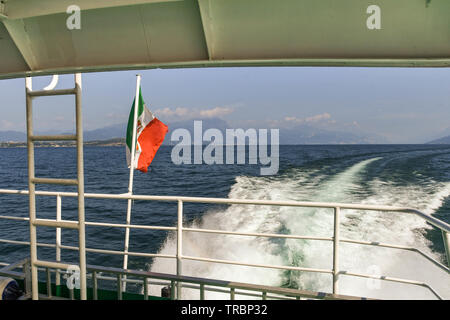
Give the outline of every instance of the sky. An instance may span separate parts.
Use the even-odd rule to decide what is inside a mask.
[[[296,67],[248,67],[244,68],[161,69],[136,71],[121,71],[83,74],[83,116],[85,129],[89,130],[126,122],[135,93],[136,73],[142,74],[142,93],[148,107],[157,117],[166,122],[216,117],[226,120],[230,128],[277,128],[302,125],[308,125],[338,131],[361,132],[383,136],[391,143],[419,143],[450,134],[450,70],[445,68],[364,68]],[[37,131],[66,131],[74,129],[74,98],[69,96],[38,98],[34,103],[35,127]],[[24,79],[0,80],[0,130],[25,131],[25,106]],[[35,77],[33,81],[33,90],[41,89],[50,82],[51,77]],[[61,77],[57,88],[73,87],[73,75],[65,75]]]

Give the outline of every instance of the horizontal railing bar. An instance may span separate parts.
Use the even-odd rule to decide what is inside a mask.
[[[109,194],[85,193],[85,198],[118,199],[147,200],[176,202],[180,200],[184,202],[214,203],[221,204],[237,204],[260,205],[288,206],[303,207],[332,208],[338,207],[348,209],[355,209],[375,211],[389,211],[408,212],[416,210],[405,207],[386,206],[366,205],[360,205],[340,203],[312,202],[288,201],[259,200],[239,199],[210,198],[204,197],[165,196],[137,195],[132,195],[128,193],[120,194]],[[49,196],[77,197],[77,192],[40,191],[36,191],[36,195]],[[28,195],[28,190],[22,190],[0,189],[0,194],[17,194]]]
[[[0,215],[0,219],[12,220],[29,221],[29,218],[27,217],[20,217],[8,216],[4,216]]]
[[[429,289],[437,298],[441,300],[443,299],[432,287],[427,284],[423,282],[412,280],[397,278],[385,276],[379,276],[363,274],[351,272],[344,271],[340,271],[339,274],[342,275],[358,277],[375,279],[379,280],[383,280],[393,282],[403,283],[408,284],[425,287]]]
[[[107,254],[120,255],[124,255],[126,254],[131,256],[148,257],[170,258],[176,258],[176,256],[174,255],[155,254],[149,253],[129,252],[125,253],[124,251],[108,250],[104,249],[86,248],[87,253],[88,252],[97,253]],[[78,247],[62,245],[60,247],[61,249],[74,250],[79,250],[79,248]]]
[[[25,278],[25,274],[22,272],[18,272],[14,271],[14,270],[19,268],[29,261],[29,259],[22,259],[22,260],[13,264],[10,264],[1,268],[0,269],[0,275],[11,277],[18,279],[23,279]]]
[[[174,231],[178,228],[174,227],[156,226],[137,225],[115,224],[108,223],[92,222],[87,222],[84,224],[91,226],[113,227],[122,228],[142,229],[155,230],[159,230]],[[29,221],[29,218],[23,217],[5,216],[1,216],[0,214],[0,219],[12,220]]]
[[[217,292],[220,293],[229,294],[229,290],[223,289],[217,287],[205,286],[205,291]],[[235,292],[236,295],[240,295],[254,297],[260,297],[260,294],[243,291],[237,290]],[[170,285],[170,281],[148,281],[148,285],[158,285],[163,286]],[[123,278],[122,281],[125,282],[137,284],[141,284],[144,282],[140,279]],[[97,275],[97,279],[100,280],[113,281],[117,281],[117,277],[110,277],[101,275]],[[278,296],[268,295],[267,298],[278,299],[285,299],[288,297],[295,297],[292,295],[287,296],[280,293]],[[199,285],[191,284],[182,284],[182,288],[195,289],[199,289]],[[9,266],[9,263],[0,262],[0,266]],[[92,278],[92,273],[88,273],[86,278]],[[45,271],[47,268],[38,268],[39,271]],[[50,272],[54,273],[57,271],[50,268]],[[22,266],[18,266],[18,268],[22,268]]]
[[[38,226],[52,227],[61,228],[78,229],[80,224],[76,221],[60,220],[60,221],[45,219],[35,219],[32,223],[33,225]]]
[[[221,289],[216,287],[206,286],[204,286],[204,290],[206,291],[222,293],[229,295],[229,290],[225,289]],[[242,295],[254,297],[261,297],[261,294],[242,291],[237,290],[235,293],[237,295]],[[200,285],[182,284],[182,288],[200,290]],[[281,295],[276,296],[274,295],[267,295],[267,298],[278,299],[286,299],[287,297],[288,296]],[[150,284],[154,284],[161,285],[161,282],[157,283],[153,282],[147,282]],[[165,281],[164,285],[168,285],[170,283],[166,282]],[[116,279],[111,277],[111,279]],[[142,283],[142,281],[139,282]]]
[[[207,291],[229,294],[229,290],[209,286],[205,286],[204,288],[206,292]],[[148,285],[154,285],[165,286],[170,285],[170,281],[147,281]],[[143,281],[140,279],[135,279],[125,278],[121,280],[124,282],[143,285]],[[236,291],[236,294],[254,297],[259,297],[262,295],[243,291]],[[101,280],[112,281],[117,281],[117,277],[112,277],[97,275],[97,279]],[[201,286],[192,284],[182,284],[183,288],[191,289],[195,289],[199,290]],[[280,299],[285,299],[285,296],[278,296],[268,295],[267,298]],[[89,273],[86,277],[90,278],[93,276]],[[46,269],[41,269],[44,270]]]
[[[75,135],[35,135],[30,137],[30,139],[33,141],[75,141],[77,140],[77,136]]]
[[[299,239],[332,241],[332,238],[320,237],[297,236],[255,233],[245,233],[226,231],[214,230],[187,228],[183,228],[183,231],[213,233],[230,235],[253,236],[266,237]],[[341,242],[367,245],[399,249],[417,252],[444,270],[450,273],[450,269],[425,253],[419,249],[398,245],[389,244],[377,242],[363,241],[348,239],[340,239]],[[175,230],[175,227],[142,226],[138,225],[113,224],[104,223],[86,222],[86,225],[110,227],[127,227],[139,229]],[[18,218],[14,217],[0,216],[0,218],[7,219],[28,221],[30,218]],[[65,246],[66,249],[73,249],[74,247]],[[91,252],[98,252],[102,249],[94,249],[96,250]],[[138,254],[145,254],[145,256],[149,256],[149,254],[143,253],[135,253]],[[122,254],[116,251],[112,254]],[[6,242],[1,240],[0,240],[0,242]],[[13,241],[9,242],[13,244]],[[155,256],[152,253],[151,256]]]
[[[441,220],[436,218],[432,216],[415,209],[412,209],[410,212],[422,218],[434,226],[448,233],[450,233],[450,225]]]
[[[14,244],[19,245],[25,245],[29,246],[31,242],[27,241],[10,240],[6,239],[0,239],[0,243]],[[41,243],[37,243],[38,246],[44,247],[48,247],[55,248],[56,246],[55,244]]]
[[[101,253],[108,254],[123,255],[127,254],[131,256],[153,257],[166,258],[170,258],[172,259],[177,257],[174,255],[155,254],[147,253],[133,252],[129,252],[110,250],[90,248],[86,248],[86,252]],[[31,242],[27,241],[20,241],[14,240],[0,239],[0,243],[14,244],[19,245],[24,245],[29,246]],[[37,243],[37,246],[44,247],[56,248],[56,244],[41,243]],[[78,247],[62,245],[59,248],[69,250],[79,250]]]
[[[229,293],[229,290],[217,288],[216,287],[204,286],[205,291],[215,292],[227,294]],[[123,278],[121,282],[124,282],[143,285],[143,281],[141,279],[137,279]],[[158,285],[163,286],[170,285],[170,281],[147,281],[148,285]],[[252,297],[260,297],[260,294],[252,293],[238,290],[234,293],[241,295]],[[110,277],[101,275],[97,275],[97,280],[113,281],[117,281],[117,277]],[[195,285],[183,284],[182,287],[189,289],[195,289],[199,290],[200,285]],[[286,296],[278,296],[268,295],[267,298],[278,299],[286,299]],[[87,276],[88,279],[92,278],[92,273],[88,273]],[[45,268],[38,268],[39,271],[45,271]],[[54,273],[57,271],[51,268],[51,272]],[[3,265],[8,265],[7,263]]]
[[[253,291],[264,291],[276,294],[324,299],[359,299],[361,298],[350,296],[338,295],[320,292],[313,292],[309,291],[286,288],[256,285],[244,283],[233,282],[203,278],[198,278],[186,276],[180,276],[169,274],[164,274],[145,271],[130,270],[88,265],[87,269],[91,271],[116,274],[118,273],[127,275],[128,276],[137,276],[157,279],[190,283],[201,284],[219,287],[225,287]]]
[[[340,239],[340,242],[350,243],[354,244],[371,245],[369,246],[383,247],[410,251],[417,252],[431,262],[445,271],[450,273],[450,268],[449,268],[433,258],[421,250],[413,247],[410,247],[399,245],[390,244],[377,242],[363,241],[348,239]]]
[[[60,269],[69,269],[69,267],[73,265],[78,265],[76,264],[70,264],[57,262],[49,261],[38,260],[33,263],[35,264],[33,265],[47,268]]]
[[[142,280],[138,279],[135,279],[128,278],[121,280],[124,282],[128,282],[138,284],[142,284]],[[115,281],[118,279],[115,277],[110,277],[99,275],[97,275],[97,279],[102,280],[108,280]],[[159,282],[154,281],[150,282],[149,280],[148,284],[163,285],[167,285],[171,283],[169,281],[163,282],[159,281]],[[23,269],[23,265],[19,263],[18,262],[16,268],[19,269]],[[10,264],[2,262],[0,262],[0,266],[10,266]],[[39,267],[38,268],[39,271],[46,271],[47,268]],[[88,273],[86,278],[92,278],[92,273]],[[54,273],[58,272],[54,269],[50,268],[50,272]]]
[[[248,236],[252,236],[267,237],[299,239],[332,241],[332,238],[319,237],[297,236],[255,233],[245,233],[226,231],[201,229],[187,228],[183,228],[183,231],[211,233]],[[444,270],[450,273],[450,269],[425,253],[419,249],[398,245],[389,244],[377,242],[363,241],[348,239],[340,239],[341,242],[367,245],[399,249],[414,251],[418,253]],[[113,224],[90,222],[86,222],[86,225],[110,227],[127,227],[139,229],[175,230],[175,227],[144,226],[136,225]],[[0,216],[0,219],[6,219],[28,221],[30,218],[4,216]],[[29,245],[29,242],[21,242],[10,240],[6,241],[1,239],[0,242],[16,244],[25,244]],[[141,255],[153,257],[155,256],[154,254],[138,253],[134,253],[137,255]],[[92,249],[92,252],[105,253],[112,251],[105,250],[105,252],[100,252],[101,249]],[[72,249],[76,247],[65,246],[65,249]],[[112,254],[126,254],[116,251]],[[47,246],[53,246],[50,244],[44,244]],[[158,257],[169,257],[164,255]],[[38,245],[44,245],[43,243]],[[176,256],[170,256],[171,258]]]
[[[183,228],[183,231],[197,232],[204,233],[209,233],[229,235],[248,236],[262,237],[281,238],[297,239],[310,240],[333,241],[333,238],[329,237],[320,237],[304,236],[292,235],[280,234],[258,233],[249,233],[229,231],[215,230],[208,229],[188,228]]]
[[[12,264],[8,264],[6,267],[1,269],[3,271],[10,270],[8,271],[14,270],[18,268],[21,268],[24,264],[29,262],[29,259],[23,259],[17,262]]]
[[[18,279],[24,279],[25,277],[25,275],[23,273],[17,272],[10,270],[4,270],[0,269],[0,276],[13,278]]]
[[[78,180],[74,179],[69,179],[49,178],[32,178],[34,179],[30,179],[31,183],[38,184],[47,184],[66,185],[78,185]]]
[[[217,287],[206,286],[203,288],[207,291],[229,294],[229,290],[217,288]],[[158,285],[163,286],[170,285],[170,281],[147,281],[148,285]],[[122,282],[137,284],[143,284],[143,280],[139,279],[123,278]],[[260,297],[260,294],[253,293],[242,291],[235,291],[236,294],[247,296],[256,297]],[[113,281],[117,281],[117,277],[110,277],[101,275],[97,275],[97,280]],[[193,285],[187,284],[183,284],[182,287],[189,289],[199,289],[199,285],[191,284]],[[267,298],[278,299],[286,299],[286,296],[278,296],[268,295]],[[17,268],[22,270],[23,266],[21,263],[17,263]],[[6,263],[0,262],[0,266],[10,266],[10,264]],[[92,278],[92,273],[88,273],[86,278]],[[50,273],[56,273],[56,269],[50,269]],[[39,271],[46,271],[46,268],[38,268]],[[17,273],[18,276],[23,277],[23,273]]]
[[[32,91],[28,90],[27,91],[27,95],[31,97],[51,96],[60,95],[69,95],[78,93],[76,88],[71,88],[69,89],[47,90]]]
[[[221,263],[255,267],[260,267],[280,269],[293,270],[327,273],[331,273],[331,270],[325,270],[305,268],[281,266],[262,265],[254,264],[249,264],[217,259],[201,258],[195,257],[183,256],[183,259]],[[176,258],[176,255],[168,255],[144,253],[127,252],[131,256],[157,257],[164,258]],[[110,250],[86,248],[86,251],[89,252],[109,254],[124,255],[125,252]],[[395,281],[425,286],[429,286],[423,283],[411,280],[405,280],[386,277],[383,277],[383,280]],[[0,242],[4,243],[24,245],[29,245],[30,242],[0,239]],[[342,242],[369,244],[373,244],[373,243],[344,239],[343,238]],[[77,247],[61,245],[61,249],[78,250]],[[53,244],[39,243],[36,245],[47,247],[57,247]],[[420,250],[413,248],[398,248],[419,252]],[[342,274],[359,276],[355,274],[343,271]],[[359,275],[360,277],[366,277],[363,275]],[[377,279],[377,277],[367,276]],[[393,246],[394,249],[399,246]]]
[[[86,222],[84,223],[88,226],[97,226],[106,227],[125,228],[138,229],[159,230],[174,231],[178,229],[175,227],[155,226],[138,225],[116,224],[109,223],[91,222]]]
[[[221,289],[208,286],[204,286],[204,291],[223,293],[229,295],[229,290],[225,289]],[[252,293],[244,291],[236,290],[234,295],[240,295],[252,297],[261,297],[261,294],[256,293]],[[290,299],[287,297],[293,297],[291,296],[281,296],[267,295],[267,298],[274,299]],[[183,288],[192,289],[198,289],[199,291],[199,286],[191,285],[182,285]]]
[[[342,209],[358,210],[377,211],[399,212],[416,214],[438,228],[450,233],[450,225],[436,218],[412,208],[405,207],[387,206],[356,204],[338,203],[290,201],[256,200],[240,199],[207,198],[199,197],[169,196],[132,195],[128,193],[120,194],[107,194],[85,193],[85,198],[116,199],[148,200],[155,201],[162,201],[177,202],[180,200],[184,202],[199,203],[232,204],[262,205],[283,206],[304,207],[327,208],[333,208],[338,207]],[[62,192],[36,191],[36,195],[49,196],[75,197],[79,196],[74,192]],[[28,190],[14,190],[0,189],[0,194],[20,194],[24,195],[28,194]]]
[[[217,263],[237,265],[252,267],[257,267],[277,269],[288,270],[300,271],[320,273],[328,273],[330,274],[334,271],[327,269],[307,268],[301,267],[297,267],[281,266],[273,265],[257,264],[240,262],[234,261],[215,259],[210,258],[206,258],[187,256],[182,256],[182,259],[200,261]]]
[[[385,211],[411,213],[415,214],[445,232],[450,232],[450,228],[448,224],[427,214],[415,209],[389,206],[361,205],[333,203],[285,201],[230,199],[190,197],[168,196],[152,196],[121,194],[86,194],[86,198],[109,199],[128,199],[149,201],[179,201],[197,203],[236,204],[285,206],[302,207],[332,208],[339,207],[344,209],[357,210]],[[257,267],[325,273],[332,273],[332,270],[257,264],[253,264],[224,260],[205,258],[187,256],[183,256],[182,259],[237,265],[253,267]],[[183,231],[211,233],[232,235],[271,237],[314,240],[332,241],[332,238],[255,233],[250,233],[192,228],[183,228]],[[420,254],[448,272],[448,268],[444,266],[430,256],[418,249],[399,245],[365,241],[360,241],[348,239],[342,239],[341,242],[376,246],[414,251]],[[411,284],[426,287],[440,298],[433,288],[425,283],[412,280],[399,279],[390,277],[378,277],[364,275],[343,271],[338,274],[353,276],[365,277],[377,279]],[[178,228],[166,227],[113,224],[93,222],[89,224],[93,226],[132,228],[170,230],[174,231]],[[72,192],[57,192],[39,191],[35,194],[45,196],[76,197],[78,193]],[[77,180],[61,179],[32,178],[35,183],[48,183],[45,181],[50,181],[57,184],[69,181],[77,183]],[[60,223],[53,220],[38,219],[33,222],[38,225],[54,226],[59,223],[57,227],[61,227]],[[28,194],[28,190],[8,190],[0,189],[0,194],[15,194],[24,195]],[[91,249],[91,252],[111,254],[126,254],[123,252],[110,250],[96,249]],[[0,218],[14,220],[19,220],[26,221],[28,218],[6,216],[0,216]],[[142,253],[135,253],[135,255],[155,257],[162,255]],[[21,244],[25,243],[16,241],[4,241],[4,243]],[[72,227],[78,222],[62,221]],[[63,246],[64,249],[78,250],[78,247]],[[36,266],[40,263],[47,263],[44,261],[37,261]],[[173,258],[176,256],[164,256],[168,258]],[[62,264],[53,264],[61,267]],[[52,268],[49,264],[44,266]]]

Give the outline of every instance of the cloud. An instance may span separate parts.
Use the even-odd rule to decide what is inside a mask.
[[[232,113],[234,110],[233,108],[225,107],[217,107],[212,109],[206,110],[201,110],[200,112],[200,116],[209,118],[216,117],[224,116]]]
[[[331,115],[328,113],[324,113],[322,114],[318,114],[310,117],[304,118],[298,118],[294,116],[286,117],[284,119],[285,122],[298,124],[307,123],[315,123],[320,122],[325,120],[334,121],[332,120],[328,120],[331,119]]]
[[[5,130],[9,130],[16,129],[16,125],[13,123],[9,121],[5,120],[2,119],[0,122],[0,129]]]
[[[322,113],[324,114],[320,114],[310,117],[306,118],[305,121],[308,122],[317,122],[329,119],[331,118],[331,115],[328,113]]]
[[[184,119],[207,118],[221,117],[230,114],[234,112],[234,108],[230,107],[217,107],[209,109],[205,109],[201,110],[194,108],[195,109],[190,109],[183,107],[179,107],[172,109],[167,107],[162,109],[158,109],[154,111],[155,116],[163,118],[170,120],[183,118]]]
[[[177,107],[177,108],[173,110],[167,107],[163,109],[158,109],[154,111],[155,115],[159,117],[184,117],[189,115],[189,109],[181,107]]]

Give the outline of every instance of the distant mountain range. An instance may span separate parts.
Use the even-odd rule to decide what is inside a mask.
[[[0,131],[0,142],[22,142],[26,141],[26,134],[22,132],[14,131]]]
[[[429,142],[426,144],[450,144],[450,136],[445,136],[447,137],[443,137]]]
[[[118,124],[109,126],[99,129],[92,130],[88,130],[84,132],[84,140],[86,141],[109,140],[109,139],[120,138],[124,137],[126,130],[126,124]],[[27,138],[26,133],[15,131],[0,131],[0,142],[25,142]],[[38,132],[35,134],[42,135],[68,134],[72,134],[70,132],[48,131]]]
[[[288,128],[280,128],[280,144],[377,144],[390,143],[387,140],[379,136],[362,132],[354,132],[338,131],[322,129],[311,126],[301,124],[297,126]],[[107,140],[117,138],[124,138],[126,130],[126,123],[111,125],[103,128],[92,130],[86,130],[84,133],[84,141],[90,141]],[[215,128],[221,131],[225,135],[225,130],[229,127],[226,121],[218,118],[211,118],[207,119],[202,119],[203,125],[203,132],[210,128]],[[12,142],[10,141],[21,142],[26,141],[26,134],[22,132],[10,131],[0,131],[0,142]],[[186,120],[177,122],[167,123],[171,132],[179,128],[186,128],[190,133],[193,138],[193,120]],[[47,132],[38,132],[38,134],[66,134],[68,133],[51,131]],[[171,144],[170,135],[165,139],[165,144]]]

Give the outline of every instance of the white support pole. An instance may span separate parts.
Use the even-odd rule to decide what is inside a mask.
[[[35,173],[34,156],[34,143],[31,139],[33,132],[33,127],[32,98],[29,94],[32,90],[32,77],[26,77],[26,109],[27,131],[27,145],[28,167],[29,200],[30,243],[31,278],[32,300],[38,300],[38,272],[37,267],[35,264],[37,260],[37,242],[36,227],[33,223],[36,218],[36,208],[35,189],[35,185],[32,181],[34,178]]]
[[[445,251],[446,252],[447,264],[447,265],[450,269],[450,234],[447,232],[443,230],[441,231],[442,233],[443,239]]]
[[[137,131],[136,133],[139,101],[140,89],[141,77],[138,73],[136,80],[136,91],[134,107],[134,117],[133,126],[132,145],[131,152],[130,169],[129,182],[128,193],[132,196],[133,189],[133,185],[134,171],[135,167],[134,165],[135,159],[136,143],[136,139]],[[123,269],[127,269],[128,265],[128,259],[129,243],[130,229],[128,226],[125,230],[125,237],[124,252],[125,252],[123,264]],[[132,199],[128,199],[126,222],[127,226],[131,224],[131,217]],[[123,286],[124,293],[126,289],[126,281],[124,281]]]
[[[56,228],[56,262],[61,262],[61,228]],[[60,223],[62,218],[61,214],[61,210],[62,200],[61,195],[57,195],[56,200],[57,200],[56,207],[56,221]],[[56,269],[55,281],[56,285],[57,291],[58,292],[60,284],[61,284],[60,273],[60,269]]]
[[[82,80],[81,73],[76,73],[74,77],[75,83],[76,107],[76,131],[77,141],[76,139],[77,147],[77,169],[78,191],[78,220],[79,242],[79,256],[80,278],[80,296],[81,300],[87,300],[87,283],[86,279],[87,275],[86,266],[86,250],[85,227],[85,210],[84,187],[84,167],[83,144],[83,135],[82,112],[81,100],[82,88]]]
[[[183,256],[182,252],[182,246],[183,224],[183,202],[179,198],[178,203],[177,226],[177,245],[176,264],[176,268],[177,276],[181,276],[182,274],[182,260]],[[177,300],[181,300],[182,294],[181,292],[182,288],[182,284],[181,282],[177,282]]]
[[[340,207],[335,207],[334,212],[334,226],[333,249],[333,294],[338,294],[339,292],[338,286],[339,270],[339,246],[340,238],[339,240],[340,232]]]

